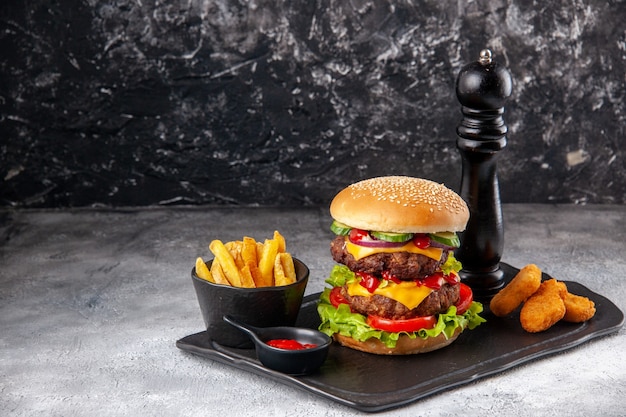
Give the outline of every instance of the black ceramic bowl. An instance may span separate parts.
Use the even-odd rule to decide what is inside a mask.
[[[309,268],[298,259],[294,258],[294,264],[296,272],[296,282],[291,285],[256,288],[238,288],[209,282],[198,277],[194,267],[191,273],[192,280],[208,335],[214,341],[225,346],[239,348],[250,348],[255,347],[249,337],[223,320],[223,316],[228,315],[256,327],[291,326],[295,324],[302,302],[309,275]],[[212,261],[208,261],[206,266],[210,269]]]
[[[266,367],[285,373],[293,375],[304,375],[314,372],[323,364],[326,359],[332,340],[329,336],[315,329],[296,327],[271,327],[259,328],[240,322],[229,316],[225,316],[224,320],[250,337],[254,342],[258,359]],[[291,340],[304,344],[313,345],[304,349],[290,350],[270,346],[267,341],[284,339]]]

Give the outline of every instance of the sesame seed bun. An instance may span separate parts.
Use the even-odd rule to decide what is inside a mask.
[[[418,233],[455,232],[464,231],[469,217],[469,208],[460,196],[443,185],[429,180],[404,176],[386,176],[368,179],[350,185],[337,194],[330,205],[330,214],[334,219],[351,227],[366,230],[402,233]]]

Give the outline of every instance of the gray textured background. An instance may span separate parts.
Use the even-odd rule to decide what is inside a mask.
[[[338,189],[358,179],[383,174],[408,174],[429,178],[458,188],[460,171],[455,129],[461,117],[453,86],[461,66],[477,59],[480,49],[490,46],[499,62],[510,68],[515,86],[504,117],[509,129],[507,148],[500,154],[499,171],[503,202],[626,203],[625,131],[626,9],[625,1],[571,1],[531,2],[515,0],[457,2],[360,0],[344,1],[276,0],[272,1],[192,0],[186,2],[123,0],[103,2],[94,0],[30,1],[4,0],[0,7],[0,205],[17,207],[108,206],[194,204],[326,205]]]

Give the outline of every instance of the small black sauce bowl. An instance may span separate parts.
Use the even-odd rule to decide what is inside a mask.
[[[208,335],[211,340],[225,346],[237,348],[253,348],[254,346],[249,337],[225,322],[222,317],[227,314],[245,323],[259,327],[282,326],[293,326],[296,321],[302,302],[309,276],[309,268],[299,260],[294,257],[294,263],[296,274],[296,282],[285,286],[278,286],[255,288],[240,288],[212,283],[198,277],[194,267],[191,272],[192,280]],[[210,269],[212,261],[208,261],[206,266]]]
[[[244,323],[229,316],[224,316],[224,321],[246,334],[254,343],[258,359],[265,367],[292,375],[304,375],[314,372],[323,364],[326,359],[332,340],[329,336],[314,329],[282,326],[260,328]],[[303,344],[311,344],[316,346],[298,350],[288,350],[274,347],[267,344],[268,340],[285,339],[295,340]]]

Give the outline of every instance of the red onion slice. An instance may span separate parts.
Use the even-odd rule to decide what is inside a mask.
[[[381,240],[370,238],[372,237],[366,237],[357,241],[350,239],[350,242],[356,245],[371,248],[399,248],[405,245],[408,242],[389,242]]]

